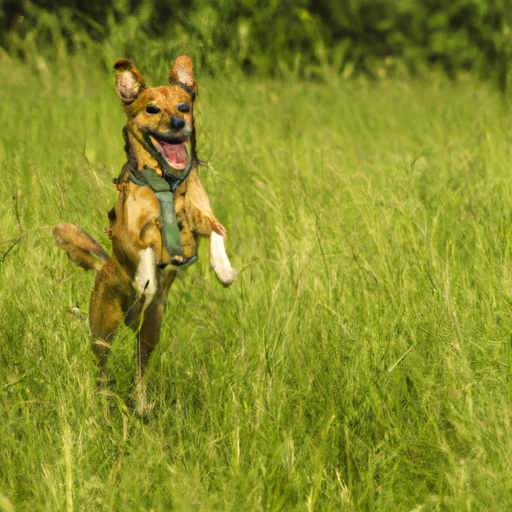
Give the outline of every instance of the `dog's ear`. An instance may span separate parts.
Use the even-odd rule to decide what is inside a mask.
[[[193,89],[196,96],[198,95],[198,86],[193,73],[193,67],[191,59],[187,56],[181,56],[176,59],[173,65],[169,75],[169,82],[171,83],[176,81],[180,82]]]
[[[146,84],[141,74],[135,66],[126,58],[117,59],[113,66],[115,73],[115,85],[116,91],[123,104],[127,106],[133,102],[146,87]]]

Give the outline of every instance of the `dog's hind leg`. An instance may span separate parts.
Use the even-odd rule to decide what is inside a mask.
[[[104,377],[106,360],[117,328],[129,304],[134,300],[135,292],[127,276],[115,259],[111,258],[97,274],[91,298],[89,313],[89,323],[92,339],[92,350],[97,359],[100,372],[100,380]]]

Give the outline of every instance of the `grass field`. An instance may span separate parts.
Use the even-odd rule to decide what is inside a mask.
[[[119,331],[108,369],[117,382],[107,394],[96,393],[96,368],[85,322],[71,311],[77,305],[86,317],[93,276],[75,267],[53,243],[50,228],[61,220],[78,224],[110,248],[103,231],[116,196],[111,180],[125,163],[121,130],[124,121],[110,71],[89,56],[75,56],[66,65],[54,66],[40,58],[24,64],[3,55],[0,88],[0,512],[37,511],[503,511],[512,505],[512,249],[511,114],[493,90],[467,78],[454,85],[434,77],[431,81],[334,81],[329,85],[228,77],[199,76],[200,104],[198,115],[200,155],[211,167],[200,174],[218,219],[226,226],[228,252],[240,275],[231,288],[222,289],[209,266],[206,243],[201,246],[200,259],[173,287],[161,340],[146,377],[151,412],[142,420],[132,410],[136,341],[129,330]],[[153,86],[164,82],[169,70],[160,64],[142,71]]]

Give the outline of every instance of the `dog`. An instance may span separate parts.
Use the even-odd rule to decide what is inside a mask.
[[[208,198],[199,179],[193,108],[198,92],[191,59],[182,55],[174,62],[169,75],[169,85],[149,88],[139,70],[127,59],[119,59],[114,63],[115,87],[128,120],[123,130],[127,160],[119,177],[113,180],[119,192],[116,205],[108,214],[109,225],[106,231],[112,243],[112,256],[108,255],[100,244],[78,226],[62,222],[53,228],[53,237],[74,263],[87,270],[95,270],[96,276],[90,302],[89,319],[93,352],[97,359],[101,375],[104,371],[112,340],[119,325],[123,321],[138,333],[139,347],[137,382],[141,383],[150,355],[158,344],[169,291],[179,269],[194,262],[197,256],[198,236],[209,238],[210,259],[215,275],[224,286],[230,286],[237,275],[226,254],[224,242],[226,231],[213,214]]]

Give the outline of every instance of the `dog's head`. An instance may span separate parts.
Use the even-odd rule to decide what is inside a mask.
[[[138,149],[132,148],[140,169],[143,165],[152,166],[146,162],[152,162],[158,173],[165,172],[166,164],[179,174],[190,166],[192,158],[195,158],[194,135],[193,103],[199,89],[194,77],[191,59],[185,56],[176,58],[169,75],[169,85],[157,87],[147,87],[144,78],[134,65],[127,59],[119,59],[114,63],[116,92],[120,98],[128,120],[126,127],[128,132],[140,145]]]

